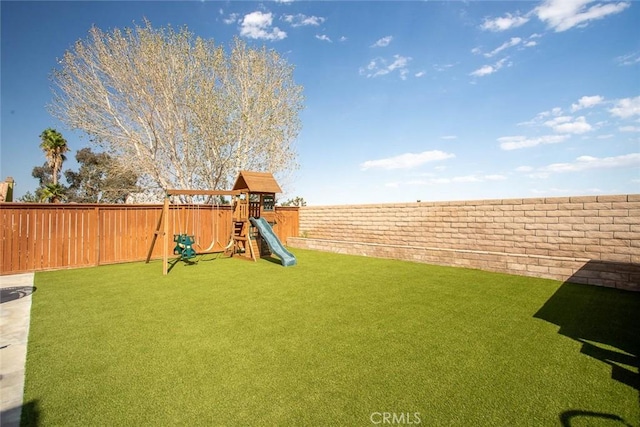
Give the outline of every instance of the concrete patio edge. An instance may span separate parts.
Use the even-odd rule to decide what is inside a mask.
[[[27,273],[7,276],[0,276],[0,334],[1,338],[0,345],[0,394],[2,398],[0,404],[0,426],[5,427],[12,427],[19,426],[23,402],[26,356],[29,331],[32,294],[35,290],[34,283],[34,273]]]

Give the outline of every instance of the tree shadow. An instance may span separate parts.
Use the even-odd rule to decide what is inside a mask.
[[[16,300],[30,295],[38,289],[34,286],[17,286],[15,287],[10,287],[0,288],[0,303],[4,303]]]

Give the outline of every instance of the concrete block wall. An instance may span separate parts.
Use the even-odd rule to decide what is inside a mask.
[[[289,237],[288,244],[293,247],[388,258],[394,258],[443,265],[460,266],[640,291],[640,195],[621,195],[440,202],[424,202],[395,204],[304,207],[300,209],[300,237]]]

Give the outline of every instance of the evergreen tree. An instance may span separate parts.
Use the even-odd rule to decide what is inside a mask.
[[[69,202],[86,203],[125,203],[128,195],[139,190],[136,185],[138,174],[121,166],[119,162],[107,153],[95,153],[88,147],[78,150],[75,157],[80,167],[77,172],[70,170],[65,171],[65,177],[69,185],[67,194]]]

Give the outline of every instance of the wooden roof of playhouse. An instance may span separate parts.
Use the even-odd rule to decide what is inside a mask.
[[[273,176],[272,173],[266,172],[260,172],[240,171],[232,190],[247,190],[251,193],[282,193],[282,190]]]

